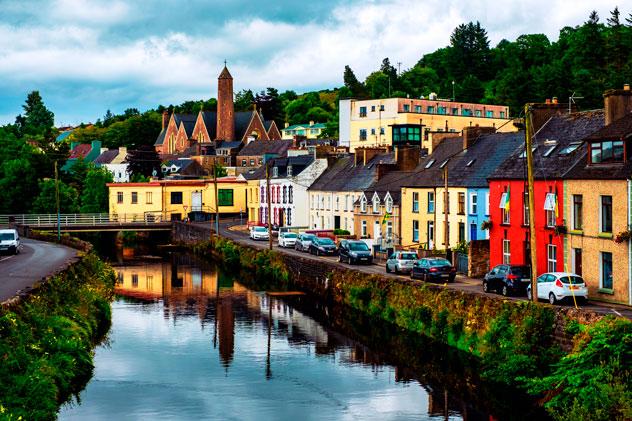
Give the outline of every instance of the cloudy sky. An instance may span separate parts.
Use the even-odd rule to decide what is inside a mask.
[[[544,33],[555,40],[560,27],[581,24],[595,7],[604,21],[616,4],[626,17],[632,10],[632,0],[475,0],[385,0],[381,1],[293,0],[0,0],[0,124],[14,121],[28,92],[39,89],[48,107],[54,111],[57,125],[94,121],[110,109],[117,114],[130,106],[142,109],[216,96],[216,78],[226,58],[237,89],[249,88],[256,91],[269,86],[298,92],[341,85],[344,65],[349,64],[361,79],[377,68],[384,57],[390,57],[392,63],[401,62],[402,70],[412,66],[423,54],[447,45],[451,31],[460,23],[478,19],[487,30],[493,45],[504,38],[512,40],[522,33]]]

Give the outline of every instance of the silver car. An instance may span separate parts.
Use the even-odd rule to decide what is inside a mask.
[[[393,271],[396,273],[410,273],[413,267],[414,262],[418,259],[418,255],[414,252],[404,251],[397,251],[390,255],[386,263],[386,272],[389,273]]]
[[[312,244],[312,240],[316,238],[315,234],[303,233],[298,236],[298,238],[295,243],[295,250],[306,252],[308,252],[311,244]]]

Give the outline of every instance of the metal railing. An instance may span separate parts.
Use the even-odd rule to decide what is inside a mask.
[[[149,212],[137,214],[112,214],[104,213],[82,214],[59,214],[59,222],[61,226],[86,226],[136,224],[143,224],[148,225],[166,222],[170,222],[168,217],[159,212]],[[58,221],[58,214],[18,214],[16,215],[0,215],[0,226],[5,226],[11,224],[15,224],[31,226],[48,226],[57,225]]]

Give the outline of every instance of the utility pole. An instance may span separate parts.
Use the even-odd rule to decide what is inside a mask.
[[[444,168],[444,216],[445,214],[444,221],[444,238],[446,254],[446,258],[448,253],[449,245],[449,235],[448,228],[449,224],[448,219],[449,199],[448,184],[448,166],[446,161]]]
[[[267,207],[268,211],[267,212],[267,216],[269,240],[269,250],[272,250],[273,246],[272,245],[272,233],[271,210],[271,198],[270,175],[270,161],[265,162],[266,169],[265,173],[266,179],[266,191]]]
[[[214,187],[215,209],[215,222],[216,234],[219,239],[219,210],[218,195],[217,172],[217,163],[216,159],[212,162],[214,162],[213,167],[213,177]]]
[[[58,161],[56,160],[54,161],[55,181],[55,191],[56,199],[57,221],[57,241],[60,242],[61,235],[60,232],[60,199],[59,188],[58,165]]]
[[[529,205],[529,231],[531,271],[531,285],[532,299],[535,303],[538,299],[537,290],[537,251],[535,223],[535,211],[534,188],[534,175],[532,143],[532,139],[531,114],[532,108],[530,104],[526,104],[524,109],[525,121],[525,147],[527,166],[528,199]]]

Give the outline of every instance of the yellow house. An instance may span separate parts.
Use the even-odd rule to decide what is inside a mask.
[[[120,217],[134,215],[136,219],[145,218],[149,215],[158,216],[168,220],[180,220],[188,216],[190,212],[216,213],[214,181],[207,179],[197,179],[195,180],[163,180],[140,183],[108,183],[109,193],[109,214]],[[238,214],[247,210],[246,201],[247,181],[242,177],[222,177],[217,180],[217,192],[220,214]]]
[[[403,144],[415,145],[432,151],[432,133],[460,133],[465,127],[484,126],[494,127],[501,132],[509,132],[518,130],[510,122],[508,106],[456,102],[449,100],[436,98],[436,94],[429,99],[387,98],[389,99],[361,100],[340,100],[339,127],[340,138],[339,145],[348,146],[350,151],[363,146],[397,146]]]
[[[260,179],[251,179],[247,181],[247,219],[248,223],[255,224],[260,221],[259,209],[260,209]]]

